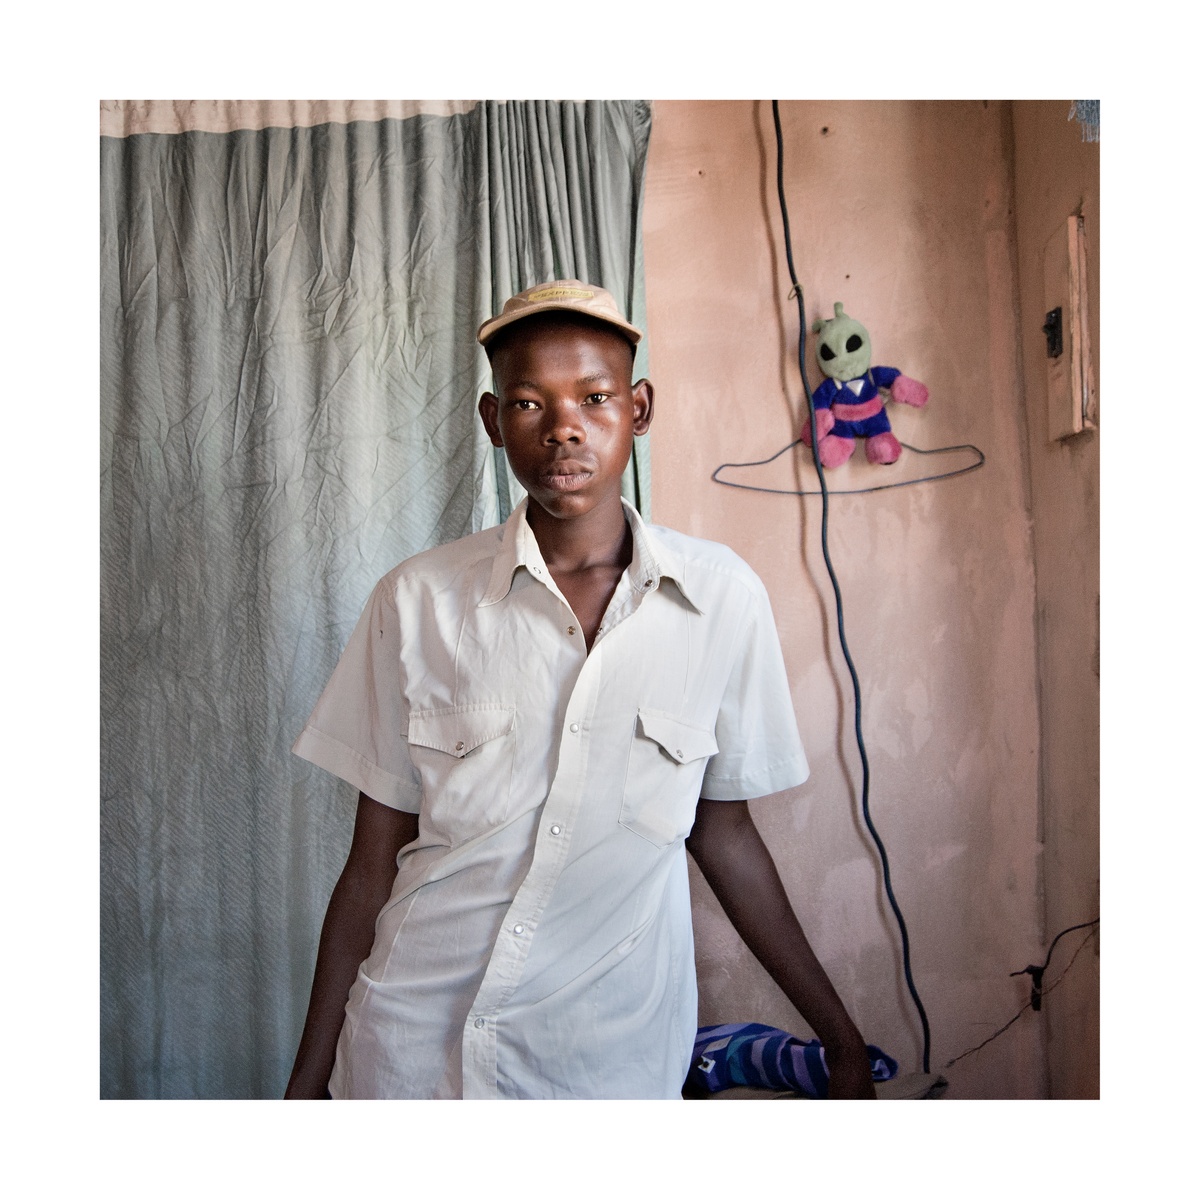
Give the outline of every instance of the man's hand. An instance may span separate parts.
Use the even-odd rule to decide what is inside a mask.
[[[857,1049],[843,1049],[835,1055],[826,1048],[826,1063],[829,1070],[828,1099],[876,1099],[876,1094],[870,1068],[869,1058],[864,1044],[860,1042]]]

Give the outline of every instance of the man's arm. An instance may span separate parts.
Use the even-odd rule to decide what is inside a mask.
[[[874,1098],[875,1094],[865,1043],[813,952],[792,909],[774,863],[755,826],[745,801],[700,800],[687,847],[734,927],[823,1044],[830,1073],[829,1094],[831,1099]]]
[[[359,967],[372,948],[376,918],[389,896],[396,877],[398,851],[418,836],[418,816],[392,809],[360,793],[351,848],[344,868],[332,892],[321,933],[307,1019],[284,1099],[327,1099],[338,1037],[343,1023],[345,1005]]]

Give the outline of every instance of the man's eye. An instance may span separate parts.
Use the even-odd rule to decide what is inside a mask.
[[[529,411],[536,408],[536,402],[526,399],[518,399],[513,402],[513,406],[519,410],[525,411]]]
[[[586,398],[586,402],[592,404],[596,404],[604,402],[608,398],[608,394],[604,393],[591,393]]]

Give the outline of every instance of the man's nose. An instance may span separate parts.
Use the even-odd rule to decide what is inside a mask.
[[[586,436],[577,405],[565,402],[550,404],[547,409],[546,439],[549,444],[582,443]]]

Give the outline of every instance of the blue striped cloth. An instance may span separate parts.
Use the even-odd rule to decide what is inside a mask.
[[[824,1099],[828,1094],[828,1076],[823,1047],[818,1039],[803,1040],[776,1028],[756,1023],[738,1023],[699,1028],[697,1033],[691,1066],[683,1090],[690,1092],[715,1092],[736,1086],[798,1092],[811,1098]],[[873,1078],[877,1083],[894,1077],[898,1069],[897,1062],[877,1047],[867,1045]]]

